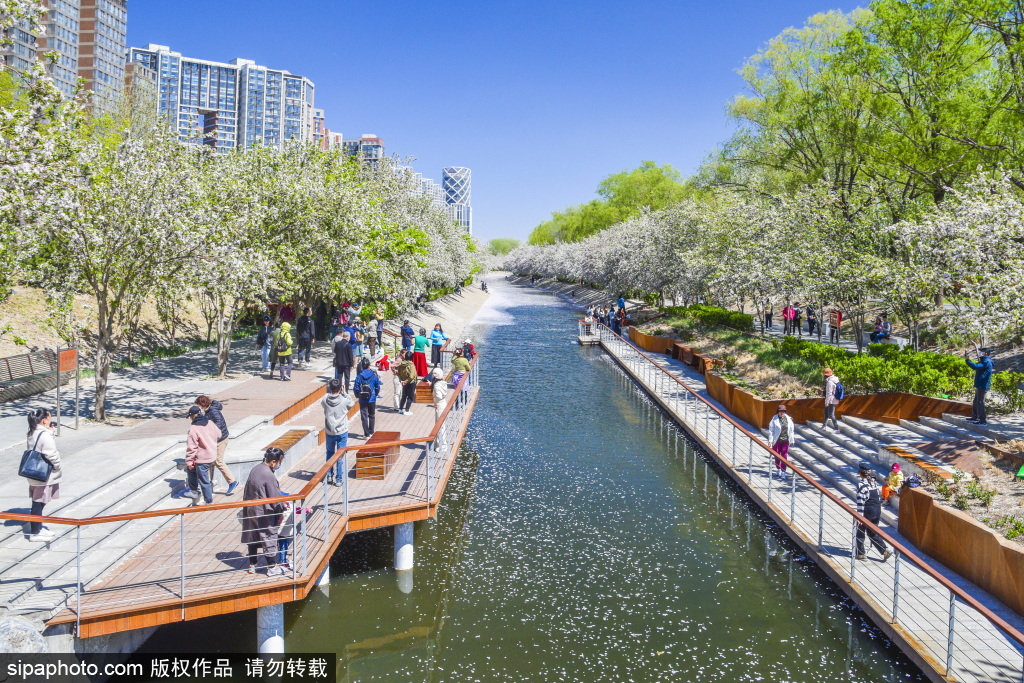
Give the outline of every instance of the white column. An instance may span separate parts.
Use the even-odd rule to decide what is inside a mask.
[[[328,587],[330,583],[330,578],[329,563],[324,569],[317,581],[316,585],[319,587]]]
[[[413,522],[405,522],[394,526],[394,566],[396,571],[408,571],[413,569],[414,563],[414,545]]]
[[[257,608],[256,616],[257,622],[257,633],[258,653],[263,654],[275,654],[284,653],[284,611],[283,604],[276,604]]]

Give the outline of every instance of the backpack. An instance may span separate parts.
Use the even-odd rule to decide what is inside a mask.
[[[286,338],[286,334],[282,333],[278,339],[276,351],[280,353],[286,351],[288,348],[288,344]]]
[[[841,400],[845,397],[845,390],[841,382],[837,382],[835,387],[834,398],[837,402]]]
[[[361,383],[357,393],[357,398],[361,401],[369,402],[373,396],[373,389],[371,384],[372,378],[363,379],[361,378]]]

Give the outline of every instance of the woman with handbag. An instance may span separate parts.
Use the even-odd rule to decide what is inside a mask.
[[[43,407],[29,413],[28,418],[29,427],[26,450],[22,459],[18,474],[28,480],[32,515],[42,516],[44,505],[59,497],[59,483],[62,474],[60,457],[52,431],[54,427],[49,411]],[[55,534],[40,522],[29,522],[27,538],[32,541],[49,542],[55,538]]]

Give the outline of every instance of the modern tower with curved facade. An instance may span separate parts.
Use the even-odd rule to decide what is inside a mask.
[[[442,182],[445,202],[453,219],[469,233],[472,233],[471,180],[471,169],[463,167],[444,167],[443,172],[443,178]]]

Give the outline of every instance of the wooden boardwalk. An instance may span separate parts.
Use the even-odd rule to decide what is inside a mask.
[[[329,486],[325,476],[325,449],[323,444],[298,462],[281,479],[282,492],[294,495],[306,490],[306,496],[293,505],[311,510],[293,539],[288,555],[290,566],[285,575],[268,576],[262,567],[257,574],[248,574],[247,547],[241,542],[240,503],[220,503],[164,513],[158,528],[137,549],[125,548],[125,558],[77,595],[74,583],[62,588],[67,594],[67,607],[52,618],[47,624],[76,623],[82,638],[276,604],[305,597],[315,585],[345,533],[427,519],[435,514],[478,397],[479,386],[469,386],[475,367],[456,403],[456,390],[451,387],[442,419],[437,421],[434,406],[415,403],[411,415],[399,415],[391,405],[390,374],[384,372],[385,388],[378,402],[376,432],[400,432],[402,443],[395,467],[381,480],[354,478],[355,451],[349,451],[344,458],[345,485]],[[348,447],[364,445],[356,409]],[[440,430],[442,449],[431,448],[428,483],[428,441],[435,426]],[[153,523],[152,517],[144,516],[137,523]],[[318,420],[322,420],[318,407],[312,407]]]
[[[1018,683],[1024,679],[1024,651],[1019,630],[960,589],[955,595],[951,584],[922,561],[916,561],[907,547],[896,547],[896,557],[885,562],[870,548],[867,560],[855,560],[852,550],[855,530],[850,501],[845,501],[797,476],[783,483],[771,477],[773,459],[764,444],[687,389],[685,378],[674,372],[662,355],[645,354],[604,329],[601,345],[668,415],[694,437],[732,479],[871,617],[872,621],[934,681],[963,681],[973,683]],[[895,535],[895,530],[884,526],[883,531]],[[956,625],[950,637],[950,622]]]

